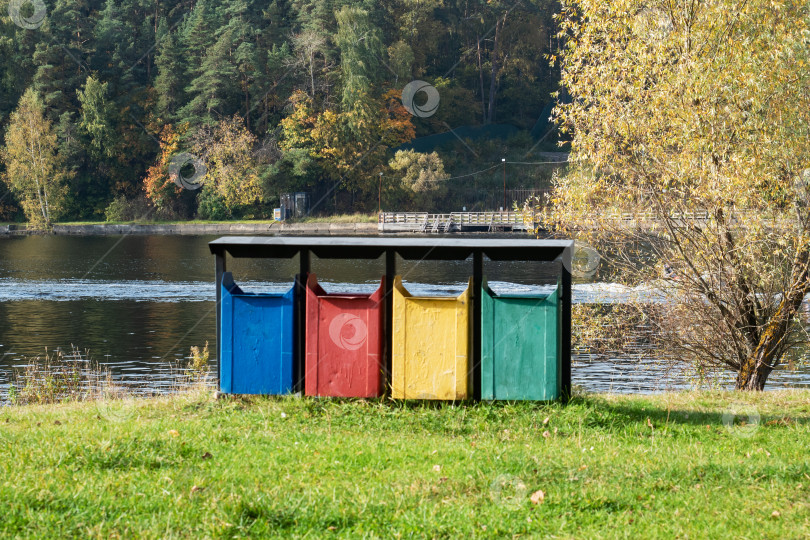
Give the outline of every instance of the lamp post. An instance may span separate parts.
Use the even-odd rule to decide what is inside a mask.
[[[378,199],[378,214],[381,214],[381,184],[382,182],[383,172],[380,172],[379,175]]]
[[[506,159],[502,158],[503,180],[503,209],[506,210],[507,208],[506,200],[507,202],[506,193],[506,176],[505,169]]]

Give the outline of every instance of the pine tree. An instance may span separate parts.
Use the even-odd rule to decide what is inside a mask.
[[[38,43],[33,57],[36,68],[32,82],[34,90],[40,95],[50,119],[55,122],[63,111],[78,109],[75,90],[81,86],[90,72],[89,62],[94,44],[91,38],[94,20],[90,13],[96,7],[86,0],[57,0],[53,6],[49,6],[46,23],[36,30],[44,35]]]
[[[216,27],[214,14],[207,0],[199,0],[182,26],[181,33],[181,42],[188,65],[188,73],[193,75],[195,70],[198,69],[206,52],[213,44]]]
[[[167,21],[162,19],[158,31],[160,40],[155,61],[157,72],[154,83],[154,88],[157,94],[157,100],[155,106],[155,113],[157,117],[165,122],[170,122],[174,120],[177,111],[183,102],[184,97],[183,80],[183,55],[173,32],[169,31]]]
[[[367,11],[358,8],[346,6],[336,14],[338,24],[337,43],[340,48],[343,90],[342,97],[342,111],[353,113],[353,118],[358,122],[350,126],[353,131],[359,134],[363,130],[368,131],[362,124],[370,119],[379,109],[372,96],[372,82],[377,79],[380,62],[384,51],[378,30],[371,22]]]
[[[81,118],[79,125],[82,130],[89,138],[91,147],[91,154],[98,158],[115,156],[117,152],[117,135],[114,128],[117,124],[112,104],[108,99],[108,82],[103,83],[91,76],[87,78],[83,90],[77,90],[78,99],[81,104]]]
[[[228,98],[234,87],[234,82],[237,78],[237,70],[231,58],[233,31],[225,31],[205,56],[198,74],[185,90],[192,99],[180,110],[180,116],[191,125],[205,124],[212,125],[216,123],[217,117],[226,115],[229,111],[220,109],[227,104]]]
[[[241,104],[236,110],[242,109],[244,119],[249,130],[251,125],[250,116],[252,109],[251,93],[255,88],[256,80],[259,74],[259,60],[250,21],[248,19],[248,5],[244,0],[240,0],[229,4],[226,10],[226,16],[229,21],[227,27],[222,31],[231,33],[233,57],[233,62],[236,68],[238,76],[238,88]]]

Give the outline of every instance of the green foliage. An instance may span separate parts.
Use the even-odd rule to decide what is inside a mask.
[[[119,196],[112,201],[105,210],[105,217],[106,221],[110,222],[123,221],[127,220],[127,202],[125,196]]]
[[[428,154],[416,152],[412,150],[398,151],[388,165],[401,174],[400,182],[402,189],[408,193],[407,199],[411,201],[414,209],[429,210],[431,202],[444,196],[447,191],[447,186],[444,180],[449,177],[444,170],[444,165],[438,154],[434,152]]]
[[[401,40],[390,45],[387,50],[390,66],[396,77],[396,83],[400,80],[410,80],[415,57],[412,49],[405,41]]]
[[[183,81],[184,69],[182,52],[175,34],[168,29],[166,20],[162,19],[158,34],[160,41],[155,59],[155,65],[157,69],[157,73],[154,84],[154,90],[157,95],[157,102],[155,108],[155,113],[157,117],[167,122],[175,120],[175,114],[183,101],[184,95]]]
[[[198,198],[197,217],[204,220],[221,221],[231,218],[231,213],[226,204],[223,196],[217,192],[215,188],[209,185],[205,185],[200,191]]]
[[[90,139],[91,152],[108,157],[115,155],[116,151],[116,135],[113,129],[114,120],[112,106],[107,100],[108,83],[102,83],[91,76],[87,78],[83,90],[77,90],[78,99],[81,105],[81,119],[79,123],[80,128],[86,132]]]
[[[358,111],[370,106],[366,101],[372,89],[372,84],[378,77],[380,60],[383,56],[383,48],[378,29],[373,26],[367,11],[356,7],[345,6],[335,14],[338,26],[336,42],[341,52],[342,81],[343,85],[342,105],[343,111],[354,110]]]
[[[434,0],[351,1],[291,0],[216,0],[152,2],[137,0],[46,1],[47,16],[41,28],[25,30],[12,23],[4,6],[0,14],[0,131],[5,129],[22,94],[30,88],[40,96],[48,120],[56,127],[66,181],[65,218],[97,219],[118,195],[135,198],[147,183],[152,194],[157,174],[150,168],[166,159],[161,138],[167,126],[188,125],[176,147],[187,152],[198,129],[207,130],[238,114],[255,139],[253,173],[263,181],[260,200],[266,202],[285,189],[300,189],[350,198],[358,211],[376,206],[375,178],[393,156],[391,150],[413,137],[414,126],[421,135],[443,132],[461,125],[499,121],[524,127],[533,125],[560,76],[542,59],[552,45],[554,1],[534,0],[510,5],[480,0],[463,3]],[[393,104],[404,85],[416,77],[436,83],[442,103],[435,117],[405,119]],[[312,145],[284,142],[290,131],[281,122],[295,116],[299,93],[309,97],[310,116],[321,121],[299,127],[314,141]],[[184,194],[172,203],[173,215],[193,215],[196,196]],[[261,152],[286,146],[288,151]]]
[[[130,199],[123,195],[119,195],[106,208],[104,214],[106,221],[111,222],[119,222],[144,220],[151,216],[151,213],[147,201],[142,197]]]

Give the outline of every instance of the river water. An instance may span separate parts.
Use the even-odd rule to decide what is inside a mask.
[[[181,374],[191,346],[203,346],[207,340],[214,349],[215,333],[214,259],[206,245],[214,236],[73,236],[0,237],[0,401],[4,399],[13,369],[19,369],[46,351],[78,349],[88,352],[91,359],[109,368],[117,382],[135,392],[170,392]],[[573,382],[590,391],[646,393],[691,388],[689,374],[635,351],[613,358],[595,358],[582,351],[574,357]],[[471,273],[471,261],[429,262],[399,261],[398,268],[408,289],[419,294],[446,294],[462,292]],[[374,291],[384,271],[384,261],[313,260],[312,268],[327,291]],[[545,292],[554,287],[557,269],[550,263],[486,263],[485,274],[495,292]],[[297,267],[297,260],[229,260],[229,269],[243,289],[253,291],[288,290]],[[575,283],[574,302],[620,301],[628,292],[608,283]],[[802,368],[795,371],[780,371],[772,375],[768,388],[810,387],[810,369]]]

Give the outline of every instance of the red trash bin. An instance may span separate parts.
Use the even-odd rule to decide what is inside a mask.
[[[372,294],[328,294],[318,284],[315,274],[309,274],[307,281],[306,302],[306,329],[305,394],[311,396],[349,397],[368,398],[381,396],[384,390],[383,361],[383,335],[385,278],[383,276],[379,289]]]

